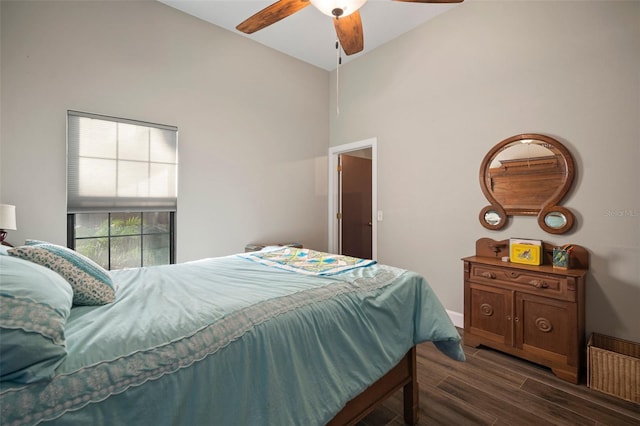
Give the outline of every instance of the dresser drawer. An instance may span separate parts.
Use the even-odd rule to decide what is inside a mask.
[[[470,275],[470,279],[475,282],[491,284],[506,285],[511,288],[532,293],[563,299],[572,299],[568,292],[569,284],[569,279],[564,276],[557,276],[549,274],[545,274],[519,269],[513,269],[506,267],[495,267],[490,265],[476,264],[471,264]]]

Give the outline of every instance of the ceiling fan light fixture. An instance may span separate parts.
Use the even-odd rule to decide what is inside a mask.
[[[310,0],[311,3],[319,10],[326,15],[333,17],[345,17],[355,12],[365,4],[367,0]]]

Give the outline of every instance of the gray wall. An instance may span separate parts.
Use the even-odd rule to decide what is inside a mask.
[[[247,241],[297,240],[323,250],[327,243],[326,147],[378,137],[379,206],[385,217],[379,225],[379,261],[415,270],[425,275],[449,311],[463,312],[461,257],[472,254],[476,238],[534,237],[558,244],[570,242],[588,247],[593,265],[588,279],[587,329],[640,341],[640,196],[637,163],[640,159],[640,2],[514,2],[468,1],[404,36],[348,64],[340,69],[340,115],[336,117],[335,74],[324,72],[155,2],[1,2],[1,63],[0,201],[17,205],[19,231],[9,233],[14,244],[28,237],[65,243],[65,112],[68,108],[177,125],[180,129],[180,187],[178,223],[178,261],[240,251]],[[476,216],[487,203],[478,186],[478,170],[485,153],[502,139],[523,132],[540,132],[557,138],[573,152],[578,167],[577,181],[565,204],[577,214],[578,227],[569,235],[553,236],[540,231],[534,218],[516,217],[504,231],[492,232],[481,227]]]
[[[331,146],[378,137],[378,208],[384,211],[384,221],[379,224],[379,261],[419,271],[428,279],[447,308],[457,312],[463,311],[462,257],[473,254],[475,240],[484,236],[499,239],[514,237],[542,239],[555,244],[572,243],[583,245],[590,251],[592,264],[587,285],[587,330],[640,341],[640,173],[640,2],[618,1],[563,2],[468,1],[407,34],[340,68],[339,117],[335,113],[335,71],[332,75]],[[556,236],[540,231],[534,217],[515,217],[503,231],[488,231],[479,224],[478,213],[488,203],[480,190],[478,175],[481,160],[493,145],[510,136],[529,132],[542,133],[557,138],[571,150],[577,163],[577,182],[564,204],[577,215],[577,227],[568,235]]]
[[[63,244],[66,240],[66,155],[65,126],[67,109],[71,109],[175,125],[179,128],[179,181],[177,257],[181,261],[242,251],[247,242],[299,241],[310,247],[327,248],[326,180],[328,133],[329,73],[153,1],[43,1],[2,1],[1,41],[1,202],[17,205],[18,230],[9,233],[9,241],[18,245],[26,238],[37,238]]]

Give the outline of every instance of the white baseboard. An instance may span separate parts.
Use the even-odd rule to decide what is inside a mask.
[[[447,312],[450,318],[456,327],[460,328],[464,328],[464,318],[462,313],[455,312],[453,311],[447,310]]]

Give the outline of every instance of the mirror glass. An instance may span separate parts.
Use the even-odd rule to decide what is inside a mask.
[[[522,215],[539,216],[539,223],[547,232],[564,233],[573,225],[573,214],[559,205],[570,189],[573,182],[575,167],[572,155],[560,142],[551,137],[539,134],[521,134],[506,139],[494,146],[483,159],[480,170],[480,183],[483,193],[491,204],[482,210],[481,222],[487,229],[501,229],[507,222],[500,212],[504,212],[508,216]]]
[[[487,223],[494,226],[499,224],[501,219],[499,213],[494,210],[490,210],[485,213],[484,218]]]
[[[496,201],[510,214],[537,214],[541,207],[548,204],[559,188],[563,186],[567,178],[566,163],[559,152],[555,152],[543,141],[535,139],[523,139],[507,144],[494,155],[486,172],[487,187]]]
[[[551,212],[545,215],[544,221],[546,225],[552,228],[557,229],[561,228],[567,224],[567,219],[565,215],[560,212]]]

